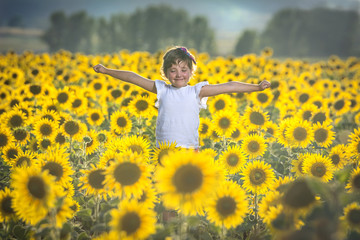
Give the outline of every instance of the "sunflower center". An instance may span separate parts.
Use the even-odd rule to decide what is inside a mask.
[[[22,117],[18,115],[15,115],[11,117],[9,121],[10,125],[15,128],[16,127],[18,127],[22,125],[23,121]]]
[[[41,91],[41,86],[37,85],[31,85],[29,90],[30,90],[31,93],[35,95],[38,95]]]
[[[111,96],[115,99],[116,99],[122,95],[122,91],[118,89],[111,91]]]
[[[52,127],[48,124],[42,124],[40,127],[40,133],[44,136],[49,136],[52,132]]]
[[[310,111],[304,111],[302,116],[304,120],[310,120],[311,116],[312,116],[312,112]]]
[[[261,103],[266,103],[267,102],[269,98],[267,94],[263,93],[259,93],[257,96],[258,101]]]
[[[360,189],[360,175],[357,175],[353,178],[352,183],[353,187],[358,190]]]
[[[293,136],[296,141],[303,141],[305,140],[307,136],[307,132],[305,128],[301,127],[296,127],[293,132]]]
[[[326,119],[326,115],[324,113],[320,112],[321,113],[316,113],[313,117],[313,121],[314,123],[318,123],[318,121],[321,125]]]
[[[304,174],[303,169],[303,161],[300,161],[298,165],[298,169],[300,173]]]
[[[48,170],[50,174],[56,177],[56,181],[58,181],[63,175],[63,167],[58,163],[54,162],[50,161],[52,162],[47,162],[42,168],[42,170]]]
[[[127,121],[124,117],[121,117],[117,118],[117,125],[120,127],[125,127],[127,125]]]
[[[45,139],[41,140],[41,144],[40,142],[42,148],[45,149],[47,149],[51,144],[51,143],[49,139]]]
[[[14,214],[15,212],[13,208],[12,207],[12,198],[11,196],[7,196],[5,197],[4,197],[1,203],[1,212],[5,213],[5,215],[7,215]]]
[[[218,200],[216,205],[216,209],[219,214],[225,218],[229,216],[230,215],[234,214],[236,209],[236,204],[235,200],[231,197],[230,197],[226,196],[228,197],[223,197],[219,199]]]
[[[180,167],[175,173],[173,177],[172,181],[176,188],[178,192],[182,193],[183,194],[191,193],[198,189],[202,184],[203,182],[203,175],[200,169],[196,166],[189,164]]]
[[[253,169],[250,173],[249,175],[251,184],[254,185],[260,185],[265,182],[266,178],[266,174],[265,174],[264,170],[260,169]]]
[[[50,120],[55,121],[54,117],[52,116],[53,115],[48,114],[44,115],[41,119],[46,119]]]
[[[293,183],[287,191],[285,192],[284,199],[285,204],[295,208],[300,208],[305,207],[309,205],[313,202],[315,201],[315,196],[310,189],[306,182],[302,180]]]
[[[100,119],[100,115],[97,113],[93,113],[93,115],[92,113],[90,117],[91,119],[91,120],[95,122]]]
[[[231,137],[235,139],[239,137],[240,136],[240,132],[237,128],[231,135]]]
[[[331,160],[334,165],[337,166],[340,161],[340,156],[337,154],[335,154],[331,156]]]
[[[102,84],[100,83],[95,83],[94,86],[95,91],[96,90],[100,90],[102,88]]]
[[[72,136],[78,133],[80,129],[80,128],[79,124],[74,121],[67,121],[64,126],[65,132],[71,136]]]
[[[19,157],[16,162],[16,165],[17,167],[22,166],[26,164],[26,166],[30,166],[31,164],[31,162],[29,158],[25,156],[21,156],[23,157]]]
[[[284,230],[289,229],[290,225],[290,224],[289,220],[288,222],[284,213],[280,213],[272,222],[271,220],[271,225],[276,229],[280,230]]]
[[[68,101],[69,97],[69,95],[67,93],[63,92],[61,93],[57,96],[57,99],[60,104],[65,103]]]
[[[101,169],[97,169],[89,173],[88,177],[88,181],[90,186],[96,189],[103,189],[104,187],[103,181],[105,180],[105,170]]]
[[[229,128],[230,124],[230,120],[226,117],[222,117],[219,121],[219,127],[223,129],[225,129]]]
[[[258,112],[251,112],[250,117],[250,119],[249,117],[251,123],[257,125],[261,126],[262,125],[265,123],[265,119],[263,115],[264,114],[262,114]]]
[[[39,199],[43,199],[46,195],[46,186],[42,178],[37,176],[34,176],[30,177],[28,182],[27,187],[29,191],[32,196]]]
[[[340,100],[336,101],[334,105],[334,109],[337,110],[337,111],[342,109],[345,105],[345,104],[344,100]]]
[[[260,144],[256,141],[250,141],[248,144],[248,150],[253,153],[254,153],[258,152],[260,148]]]
[[[304,93],[299,96],[299,100],[302,104],[303,103],[307,102],[310,97],[309,96],[307,93]]]
[[[311,168],[311,172],[313,176],[320,177],[320,178],[325,175],[326,171],[326,168],[323,163],[318,162],[314,164],[313,165]]]
[[[7,135],[5,134],[0,134],[0,148],[6,146],[8,144],[9,140]]]
[[[348,219],[351,224],[358,226],[360,223],[360,209],[352,209],[348,214]]]
[[[134,144],[133,144],[129,146],[129,148],[133,153],[137,152],[135,153],[141,154],[143,153],[143,149],[140,145]]]
[[[220,110],[224,109],[225,107],[225,101],[220,99],[221,100],[216,101],[216,102],[214,106],[217,111]]]
[[[145,191],[144,190],[141,196],[138,200],[138,202],[145,202],[147,199],[147,195]]]
[[[141,224],[141,220],[138,214],[134,212],[128,212],[122,217],[120,221],[121,221],[120,226],[121,226],[121,230],[126,232],[128,236],[136,232],[139,228]]]
[[[60,144],[64,144],[66,140],[65,136],[61,133],[60,133],[56,136],[55,141],[55,142]]]
[[[319,143],[322,143],[326,141],[328,137],[328,131],[325,129],[319,128],[321,129],[317,129],[314,134],[315,141]]]
[[[138,181],[141,175],[141,171],[139,167],[135,164],[130,162],[125,162],[120,164],[115,168],[114,175],[114,176],[117,182],[124,186],[131,185],[132,185]]]
[[[160,151],[158,155],[158,162],[161,166],[162,162],[161,164],[161,160],[164,156],[168,155],[169,151],[169,149],[164,149]]]
[[[228,165],[232,166],[236,166],[238,164],[239,160],[239,158],[237,154],[231,153],[233,154],[229,154],[229,155],[226,160],[227,160]]]
[[[201,130],[200,133],[202,134],[206,134],[208,132],[209,126],[206,124],[202,124]]]
[[[18,154],[18,150],[14,148],[12,148],[8,150],[6,155],[8,159],[12,159],[16,158]]]
[[[82,104],[82,100],[80,99],[76,99],[76,100],[72,102],[72,108],[77,108],[81,106]]]
[[[149,104],[148,103],[148,102],[144,100],[140,100],[136,102],[135,106],[137,110],[141,112],[142,111],[146,111],[144,110],[148,109]]]

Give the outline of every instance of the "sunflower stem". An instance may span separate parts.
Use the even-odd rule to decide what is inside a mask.
[[[257,231],[258,217],[258,198],[257,193],[255,193],[254,198],[254,211],[255,217],[254,221],[255,221],[254,229],[255,233]]]
[[[225,240],[226,238],[226,229],[223,223],[222,226],[220,237],[221,240]]]

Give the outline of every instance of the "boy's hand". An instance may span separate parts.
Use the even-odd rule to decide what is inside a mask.
[[[263,80],[263,81],[259,83],[259,86],[261,90],[265,90],[265,89],[270,87],[271,85],[271,83],[269,81],[265,80]]]
[[[98,64],[93,67],[93,68],[95,72],[100,73],[104,73],[106,68],[101,64]]]

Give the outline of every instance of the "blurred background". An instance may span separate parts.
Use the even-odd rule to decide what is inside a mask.
[[[30,50],[36,53],[47,52],[55,52],[61,49],[88,54],[112,53],[124,49],[132,51],[148,51],[153,53],[173,45],[184,45],[189,48],[193,48],[200,52],[207,52],[213,56],[243,55],[249,53],[258,53],[265,47],[272,47],[275,57],[321,58],[336,55],[341,57],[360,56],[360,0],[211,0],[183,0],[179,1],[165,0],[61,0],[0,0],[0,52],[5,53],[11,50],[20,53],[26,50]]]

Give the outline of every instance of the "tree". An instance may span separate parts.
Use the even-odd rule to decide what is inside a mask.
[[[257,32],[254,30],[245,30],[239,38],[235,47],[235,54],[238,55],[242,55],[250,53],[253,53],[255,49],[255,43],[257,35]]]

